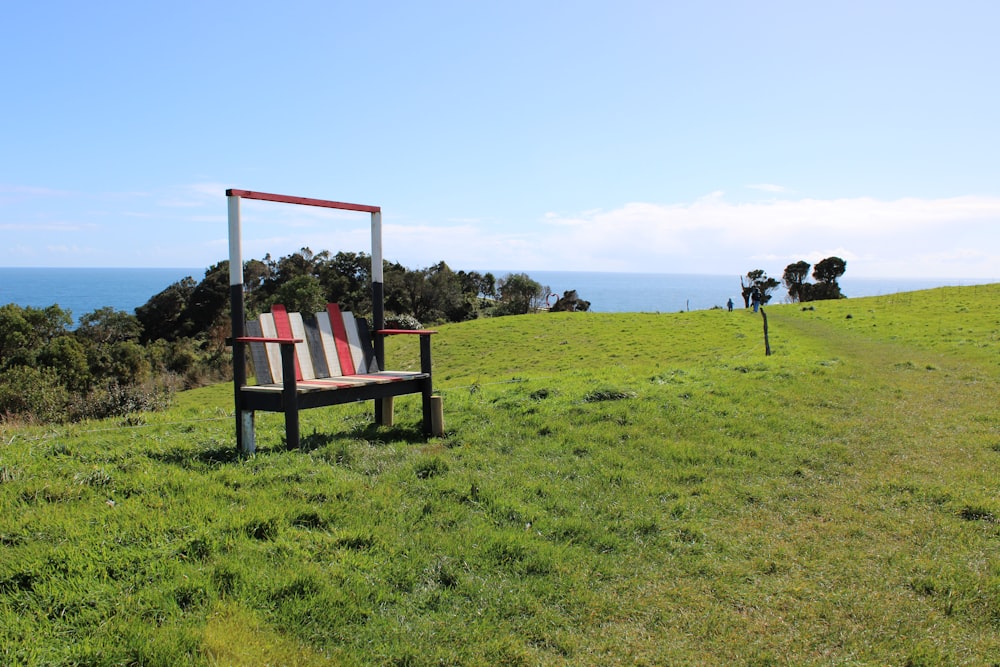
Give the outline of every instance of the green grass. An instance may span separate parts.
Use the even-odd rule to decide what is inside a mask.
[[[280,415],[258,414],[258,455],[245,461],[235,457],[230,385],[185,392],[169,411],[116,422],[0,429],[0,665],[494,665],[668,664],[685,665],[1000,665],[1000,335],[1000,285],[990,285],[811,304],[767,307],[773,356],[765,357],[760,317],[746,311],[667,314],[554,313],[443,326],[433,342],[437,387],[445,402],[447,438],[420,441],[418,400],[397,398],[397,428],[374,428],[365,404],[303,413],[303,451],[284,451]],[[394,339],[387,355],[402,367],[418,366],[416,347]]]

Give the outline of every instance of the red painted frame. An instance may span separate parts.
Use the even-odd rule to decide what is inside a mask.
[[[235,189],[227,189],[225,195],[251,199],[328,208],[332,208],[371,213],[377,213],[381,211],[380,207],[374,206],[292,196]]]

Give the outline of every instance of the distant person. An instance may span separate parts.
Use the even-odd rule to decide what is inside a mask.
[[[760,290],[755,285],[751,291],[751,299],[754,313],[757,313],[759,309],[761,298]]]
[[[733,301],[730,297],[727,303],[728,312],[732,312],[733,311],[734,305]]]

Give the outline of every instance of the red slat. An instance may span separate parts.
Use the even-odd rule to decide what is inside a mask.
[[[274,318],[276,332],[279,338],[293,339],[294,338],[286,308],[281,303],[272,305],[271,312]],[[295,359],[296,381],[302,381],[303,379],[297,353]]]
[[[338,304],[334,303],[328,303],[327,309],[336,345],[337,353],[343,375],[354,375],[356,371],[345,325]]]

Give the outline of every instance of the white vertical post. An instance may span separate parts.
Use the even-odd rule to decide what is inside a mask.
[[[246,374],[244,345],[236,340],[244,334],[244,322],[245,318],[243,298],[243,271],[241,241],[240,196],[228,194],[229,240],[230,305],[233,343],[233,365],[237,443],[237,450],[244,455],[254,454],[255,449],[254,412],[242,409],[241,392],[247,381]]]
[[[240,200],[239,196],[229,195],[228,200],[229,234],[229,270],[231,286],[243,284],[243,273],[241,239]]]
[[[377,211],[371,213],[372,252],[371,259],[373,328],[377,331],[384,327],[384,287],[381,212]],[[380,369],[384,369],[384,344],[382,335],[374,335],[374,345],[376,357]]]

